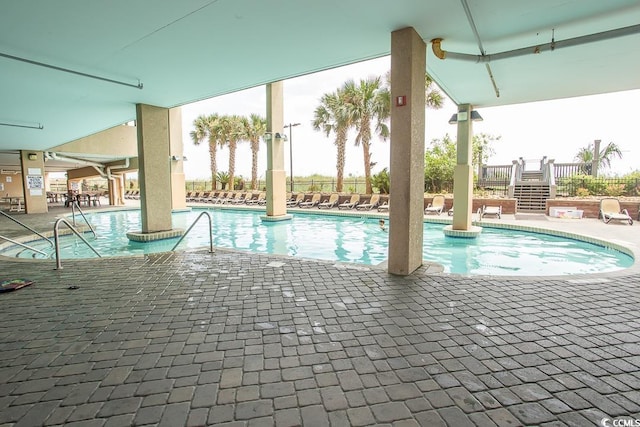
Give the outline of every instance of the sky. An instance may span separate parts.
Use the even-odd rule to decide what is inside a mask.
[[[640,135],[637,122],[633,119],[640,104],[640,90],[489,108],[476,108],[484,120],[473,124],[473,133],[485,133],[501,138],[493,143],[495,153],[486,164],[493,165],[509,165],[514,159],[538,160],[545,156],[559,163],[572,163],[577,152],[597,139],[601,140],[601,147],[612,141],[622,149],[623,159],[613,159],[608,174],[620,176],[640,168]],[[293,176],[307,176],[313,174],[336,176],[336,152],[333,135],[328,137],[312,128],[313,113],[323,94],[333,92],[349,79],[359,80],[372,76],[383,76],[390,69],[390,56],[284,81],[284,123],[301,123],[291,130],[291,139],[285,143],[285,169],[288,177],[290,173],[290,142],[293,156]],[[182,106],[184,153],[188,160],[185,166],[185,179],[210,179],[208,144],[194,145],[189,135],[196,117],[213,113],[247,115],[254,113],[266,116],[266,88],[262,86]],[[448,134],[455,139],[457,126],[448,124],[449,117],[457,111],[455,104],[448,99],[441,110],[426,109],[425,139],[427,148],[432,139],[441,139]],[[354,146],[355,133],[351,133],[346,155],[345,175],[363,176],[364,172],[362,148]],[[371,144],[372,161],[377,163],[371,172],[376,173],[389,165],[389,142],[374,137]],[[241,175],[247,179],[251,178],[251,151],[248,143],[239,143],[236,154],[236,176]],[[217,162],[219,171],[228,171],[228,148],[218,149]],[[262,144],[259,159],[259,178],[264,179],[266,168],[266,146]],[[284,131],[289,136],[289,128]]]

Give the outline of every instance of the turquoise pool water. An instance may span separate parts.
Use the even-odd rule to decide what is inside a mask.
[[[444,265],[445,272],[469,274],[510,275],[555,275],[578,274],[612,271],[631,267],[633,259],[622,252],[579,241],[542,234],[485,227],[478,239],[462,239],[443,236],[442,224],[424,223],[424,259]],[[387,259],[388,232],[379,228],[378,219],[308,214],[294,214],[292,221],[264,222],[259,218],[264,212],[221,210],[211,210],[214,246],[253,252],[375,265]],[[129,242],[125,232],[141,230],[140,211],[129,210],[89,214],[88,218],[96,230],[97,238],[87,233],[87,238],[103,256],[123,256],[168,251],[176,244],[177,238],[147,243]],[[61,259],[96,257],[76,236],[65,236],[60,239]],[[177,250],[208,247],[208,220],[203,216]],[[188,228],[203,210],[173,213],[174,228]],[[34,258],[33,252],[13,247],[0,253],[0,255]],[[46,242],[33,242],[29,244],[48,253],[54,252]]]

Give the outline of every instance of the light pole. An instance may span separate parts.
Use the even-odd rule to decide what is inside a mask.
[[[301,124],[299,123],[291,123],[289,124],[284,126],[284,128],[289,128],[289,132],[290,160],[290,190],[293,194],[294,188],[293,170],[292,149],[292,128]]]

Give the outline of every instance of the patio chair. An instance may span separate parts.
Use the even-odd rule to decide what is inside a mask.
[[[303,193],[298,193],[296,196],[289,199],[286,204],[287,207],[295,207],[299,205],[303,200],[304,202],[305,194]]]
[[[318,208],[320,209],[324,208],[326,209],[330,209],[336,206],[339,199],[339,195],[337,193],[333,193],[329,198],[318,204]]]
[[[353,209],[356,207],[360,200],[360,195],[358,194],[353,194],[350,199],[349,201],[339,204],[338,207],[339,210],[344,209]]]
[[[378,206],[379,202],[380,196],[379,194],[373,194],[370,199],[369,202],[360,204],[356,206],[356,210],[370,210]]]
[[[432,200],[432,202],[428,204],[424,211],[425,214],[433,214],[440,215],[444,209],[445,199],[445,195],[435,195]]]
[[[621,208],[619,200],[616,198],[603,198],[600,202],[600,216],[607,225],[611,220],[615,220],[624,221],[631,225],[633,224],[633,221],[627,210]]]
[[[245,204],[250,205],[258,205],[262,204],[262,201],[265,201],[266,204],[266,193],[264,192],[260,192],[255,198],[253,197],[245,202]]]
[[[483,206],[479,211],[479,216],[481,220],[484,216],[491,215],[497,217],[499,220],[501,217],[501,206],[487,206],[483,205]]]
[[[389,201],[387,200],[377,207],[378,212],[389,212]]]
[[[300,202],[298,206],[302,208],[309,208],[317,206],[319,203],[321,198],[321,194],[319,193],[314,193],[310,200],[306,200],[302,202]]]

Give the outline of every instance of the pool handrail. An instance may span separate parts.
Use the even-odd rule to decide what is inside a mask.
[[[89,221],[87,219],[79,205],[77,201],[77,200],[74,199],[71,204],[72,210],[72,220],[73,226],[76,226],[75,215],[75,208],[77,208],[83,218],[88,226],[90,230],[93,234],[95,239],[96,237],[97,239],[96,233]]]
[[[213,246],[213,242],[211,228],[212,230],[212,220],[211,216],[208,212],[204,211],[200,213],[200,214],[187,230],[183,234],[178,241],[170,251],[174,251],[195,225],[199,221],[202,216],[206,215],[208,219],[209,223],[209,241],[210,239],[209,253],[214,253]]]
[[[29,246],[20,242],[14,240],[0,235],[0,239],[3,239],[13,244],[14,244],[18,245],[27,249],[41,254],[42,255],[47,256],[47,254],[46,253],[35,248]]]
[[[19,221],[11,216],[0,210],[0,214],[4,215],[4,216],[18,224],[24,228],[30,231],[49,242],[52,246],[53,248],[54,244],[53,241],[37,231]]]
[[[103,257],[73,226],[71,223],[64,218],[60,218],[55,222],[54,229],[55,252],[56,260],[56,270],[61,270],[62,268],[60,256],[59,241],[59,224],[63,223],[78,237],[99,257]]]

